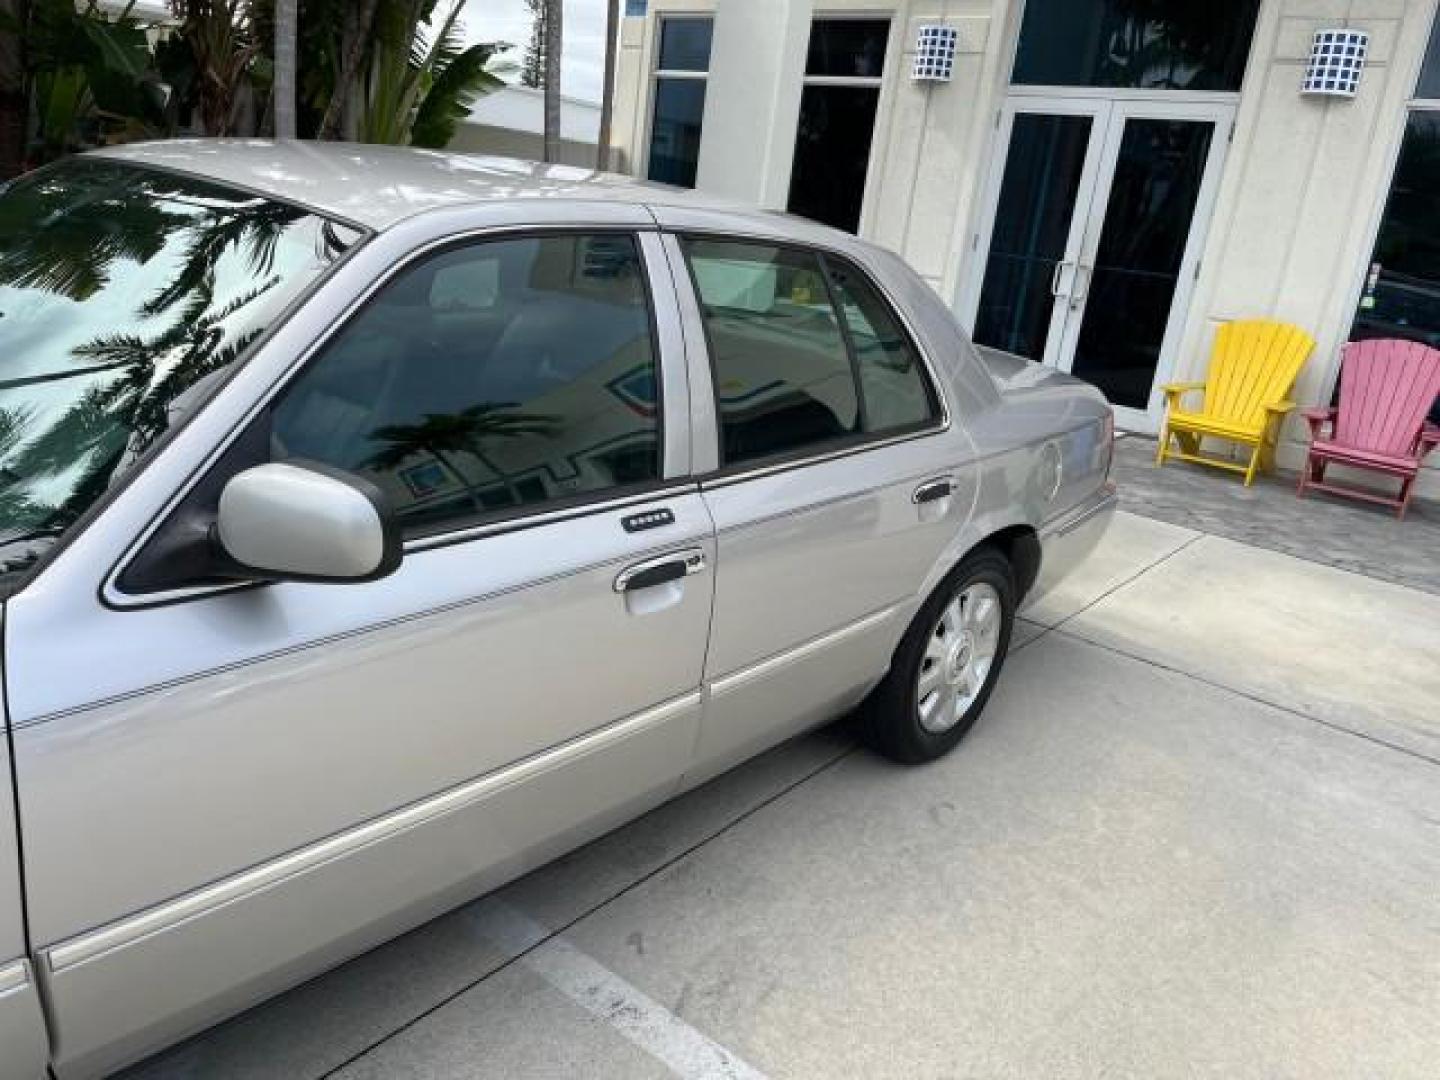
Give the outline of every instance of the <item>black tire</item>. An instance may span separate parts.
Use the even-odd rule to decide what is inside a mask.
[[[889,672],[863,704],[860,717],[862,737],[877,753],[902,764],[919,764],[932,761],[948,753],[963,739],[982,712],[1003,667],[1012,633],[1017,592],[1011,565],[1004,555],[994,548],[982,547],[969,554],[940,584],[917,613],[895,653]],[[1001,618],[996,649],[980,689],[961,716],[943,731],[928,731],[920,719],[918,684],[930,639],[939,637],[936,626],[948,605],[968,589],[979,584],[989,585],[999,597]]]

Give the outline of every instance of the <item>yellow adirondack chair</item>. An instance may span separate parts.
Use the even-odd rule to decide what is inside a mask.
[[[1313,337],[1297,326],[1262,319],[1224,323],[1217,332],[1206,381],[1162,385],[1166,398],[1166,417],[1160,433],[1157,466],[1172,457],[1243,473],[1248,487],[1258,469],[1273,471],[1275,447],[1283,416],[1296,406],[1286,398],[1315,344]],[[1248,465],[1201,454],[1201,445],[1204,438],[1218,438],[1253,448]],[[1198,412],[1185,410],[1182,401],[1186,393],[1204,391]],[[1170,447],[1172,437],[1179,449]]]

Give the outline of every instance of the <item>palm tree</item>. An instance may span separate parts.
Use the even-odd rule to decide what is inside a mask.
[[[179,36],[187,44],[196,69],[195,77],[198,111],[206,134],[216,136],[235,134],[242,109],[248,101],[252,65],[261,48],[255,36],[251,9],[244,0],[171,0],[172,11],[181,22]]]
[[[346,6],[341,29],[340,59],[332,91],[318,127],[318,139],[332,139],[339,135],[345,138],[354,138],[358,119],[353,100],[355,87],[367,48],[370,44],[379,0],[361,0]]]
[[[519,80],[521,85],[533,89],[541,89],[544,83],[546,31],[546,10],[548,0],[524,0],[531,16],[531,26],[529,39],[526,45],[519,71]]]
[[[617,56],[620,7],[620,0],[607,0],[607,15],[604,69],[596,164],[597,169],[603,170],[608,169],[614,101],[614,87]]]
[[[406,7],[392,2],[382,8],[377,18],[365,76],[365,113],[357,136],[367,142],[410,144],[434,148],[446,146],[474,99],[503,85],[487,67],[503,44],[481,43],[465,47],[458,19],[464,3],[454,0],[436,23],[438,0],[417,0]]]
[[[546,0],[545,26],[544,109],[544,161],[555,162],[559,160],[561,137],[561,79],[563,40],[563,0]]]
[[[296,100],[296,61],[298,30],[298,0],[275,0],[275,33],[273,49],[273,72],[274,133],[278,139],[294,139],[297,135]]]
[[[512,479],[489,458],[482,445],[487,440],[533,435],[548,436],[553,432],[556,420],[548,416],[502,411],[516,409],[512,403],[487,403],[471,406],[456,413],[443,414],[427,413],[419,424],[383,426],[372,432],[371,439],[387,444],[370,457],[367,464],[376,469],[392,470],[411,457],[424,454],[431,457],[460,483],[473,508],[478,511],[485,509],[474,486],[454,462],[454,455],[465,453],[475,457],[504,484],[514,505],[520,505],[523,500]]]

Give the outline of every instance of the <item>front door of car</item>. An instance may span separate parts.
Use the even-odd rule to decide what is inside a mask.
[[[702,327],[707,356],[692,366],[692,385],[711,382],[714,395],[695,410],[717,444],[719,469],[701,483],[718,534],[717,594],[706,674],[708,696],[701,745],[686,784],[699,782],[762,748],[854,705],[882,674],[925,582],[972,507],[974,470],[955,456],[956,441],[946,437],[945,408],[914,340],[884,293],[858,265],[836,254],[768,242],[699,235],[667,238],[667,249],[681,269],[682,301]]]
[[[0,1051],[0,1079],[32,1080],[43,1075],[48,1056],[48,1039],[36,980],[27,955],[21,886],[19,837],[15,817],[8,735],[4,713],[4,692],[0,686]]]
[[[12,604],[7,662],[24,828],[31,934],[45,969],[59,1062],[88,1070],[148,1048],[461,900],[673,794],[696,742],[712,593],[713,531],[688,469],[684,390],[683,348],[660,242],[649,232],[555,230],[481,238],[420,256],[396,273],[249,421],[219,461],[249,445],[275,460],[306,459],[361,474],[380,487],[406,527],[406,556],[392,577],[365,583],[206,588],[163,582],[167,564],[145,565],[164,523],[99,599],[92,567],[59,560]]]

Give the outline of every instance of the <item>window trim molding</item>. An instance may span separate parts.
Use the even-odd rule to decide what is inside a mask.
[[[839,87],[868,88],[882,89],[884,83],[884,76],[846,76],[824,75],[804,75],[802,82],[802,86]]]
[[[537,236],[619,234],[632,237],[641,263],[651,337],[654,342],[659,407],[656,430],[660,455],[658,480],[573,497],[534,504],[532,509],[467,523],[458,527],[403,539],[403,556],[488,536],[599,513],[673,494],[694,485],[688,476],[666,477],[667,460],[664,416],[667,404],[663,350],[658,323],[657,299],[643,236],[659,232],[655,225],[544,223],[480,227],[424,242],[395,263],[354,298],[315,341],[292,360],[230,430],[214,446],[122,553],[102,579],[98,597],[105,608],[123,611],[165,606],[265,586],[263,580],[190,586],[144,594],[128,593],[117,582],[156,534],[239,439],[274,405],[276,400],[389,284],[415,265],[450,249],[480,243]]]
[[[702,328],[705,359],[715,417],[714,435],[717,469],[695,477],[702,491],[781,473],[812,464],[817,464],[880,448],[949,432],[953,417],[930,356],[904,310],[876,277],[856,260],[832,248],[796,240],[714,230],[686,228],[667,232],[676,239],[691,295],[687,302],[695,304]],[[922,377],[936,414],[924,422],[874,433],[861,432],[748,461],[725,464],[723,450],[723,417],[720,410],[715,355],[700,293],[685,244],[691,238],[727,242],[748,246],[793,249],[816,257],[825,275],[825,260],[832,257],[855,269],[884,303],[920,360]],[[857,406],[862,397],[857,376]],[[848,339],[842,329],[842,337],[850,354]],[[837,311],[837,322],[844,319]]]

